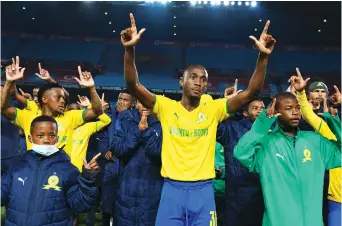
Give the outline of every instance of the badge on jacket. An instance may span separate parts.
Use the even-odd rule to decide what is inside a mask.
[[[310,149],[309,151],[305,146],[304,153],[303,151],[304,156],[303,163],[307,161],[312,161]]]
[[[53,175],[48,178],[48,183],[47,185],[43,185],[45,186],[41,189],[47,189],[45,190],[52,189],[53,189],[57,191],[61,191],[61,188],[58,186],[57,185],[59,182],[59,178],[55,175]]]

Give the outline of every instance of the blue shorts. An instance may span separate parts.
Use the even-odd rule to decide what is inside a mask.
[[[214,192],[214,188],[212,180],[193,182],[186,182],[174,181],[169,179],[165,179],[162,191],[161,198],[156,220],[156,226],[189,226],[193,225],[200,226],[217,226]]]
[[[328,203],[329,208],[328,215],[328,226],[341,226],[341,203],[336,202],[332,201],[329,200]]]

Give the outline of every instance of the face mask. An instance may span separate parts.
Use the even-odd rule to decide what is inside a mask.
[[[60,150],[54,145],[43,145],[33,144],[32,146],[32,150],[39,154],[43,155],[44,156],[49,156],[55,153]]]

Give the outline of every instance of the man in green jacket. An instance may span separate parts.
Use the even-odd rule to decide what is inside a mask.
[[[323,226],[322,213],[322,203],[323,181],[324,173],[325,169],[337,168],[341,166],[341,155],[340,146],[333,142],[314,132],[300,131],[298,128],[298,124],[301,117],[300,108],[296,96],[288,92],[284,92],[277,95],[270,110],[263,111],[253,124],[252,129],[241,138],[234,150],[234,157],[238,159],[241,163],[251,171],[259,173],[265,202],[265,210],[263,222],[263,226]],[[268,131],[277,117],[278,121],[276,128],[271,132]],[[273,112],[277,113],[273,116]]]

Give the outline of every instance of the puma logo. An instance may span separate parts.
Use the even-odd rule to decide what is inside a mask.
[[[284,155],[282,155],[278,154],[280,153],[276,153],[276,157],[279,157],[283,159],[284,160],[285,153]]]
[[[23,184],[24,187],[25,180],[28,178],[26,176],[24,180],[20,177],[18,177],[18,181],[21,181]]]

